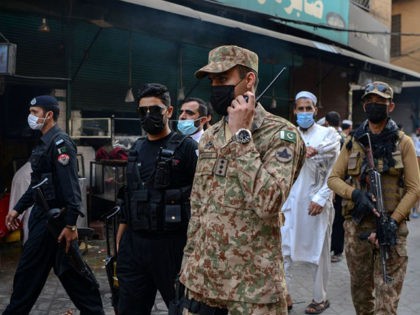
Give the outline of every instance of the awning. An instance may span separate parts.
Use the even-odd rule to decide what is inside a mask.
[[[385,69],[390,77],[403,81],[420,81],[420,73],[379,60],[374,59],[358,53],[354,52],[335,46],[286,34],[281,33],[266,29],[256,26],[214,15],[195,10],[188,7],[161,0],[119,0],[121,1],[137,5],[139,5],[198,20],[205,22],[216,24],[231,28],[236,28],[245,31],[270,37],[298,45],[320,50],[328,54],[345,57],[358,63],[362,63],[364,71],[383,74]]]

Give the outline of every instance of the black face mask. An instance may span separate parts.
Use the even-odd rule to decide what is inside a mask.
[[[376,103],[369,103],[365,105],[366,113],[368,120],[373,123],[378,123],[384,121],[387,117],[388,119],[388,111],[387,113],[388,106],[384,104]]]
[[[227,107],[230,106],[234,98],[234,93],[235,85],[222,85],[220,86],[213,86],[211,87],[211,91],[210,102],[213,108],[216,113],[222,116],[226,116],[227,114]]]
[[[144,117],[140,116],[140,123],[143,129],[149,134],[154,135],[158,134],[164,129],[165,125],[163,117],[163,115],[156,116],[154,115],[149,114]]]

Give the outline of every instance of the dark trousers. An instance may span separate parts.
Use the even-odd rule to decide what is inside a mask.
[[[117,275],[119,282],[119,300],[118,311],[119,315],[146,315],[150,314],[154,303],[156,294],[158,289],[167,307],[171,300],[175,298],[175,293],[174,284],[181,265],[183,253],[183,249],[186,243],[186,235],[168,235],[156,237],[152,236],[146,236],[128,229],[124,234],[121,240],[118,254],[117,267]]]
[[[335,195],[334,205],[335,213],[332,230],[331,239],[331,249],[334,253],[334,255],[338,255],[342,254],[344,246],[344,227],[343,229],[344,218],[342,214],[342,197]]]
[[[29,237],[24,246],[22,254],[14,277],[13,290],[10,302],[3,314],[6,315],[21,315],[28,314],[34,305],[44,286],[52,267],[72,301],[82,314],[86,315],[91,314],[104,314],[101,298],[99,290],[86,279],[77,273],[69,264],[62,248],[57,244],[57,240],[51,236],[46,227],[46,219],[42,210],[35,206],[32,211],[29,221]]]

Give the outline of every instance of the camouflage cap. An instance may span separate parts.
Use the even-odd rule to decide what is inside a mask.
[[[214,49],[209,52],[209,63],[205,66],[195,72],[195,76],[200,79],[205,76],[209,73],[221,73],[226,71],[232,68],[237,65],[242,65],[252,69],[258,73],[258,58],[257,54],[247,49],[232,45],[224,45],[226,46],[221,46]]]
[[[375,82],[370,83],[365,86],[365,90],[363,95],[362,98],[363,100],[367,95],[371,94],[375,94],[380,96],[386,99],[392,99],[393,97],[393,90],[387,83],[379,81],[375,81]]]

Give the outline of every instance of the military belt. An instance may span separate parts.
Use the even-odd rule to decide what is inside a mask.
[[[204,315],[227,315],[229,311],[225,308],[213,307],[201,302],[194,299],[189,299],[185,297],[184,298],[184,307],[190,312],[195,314]]]

